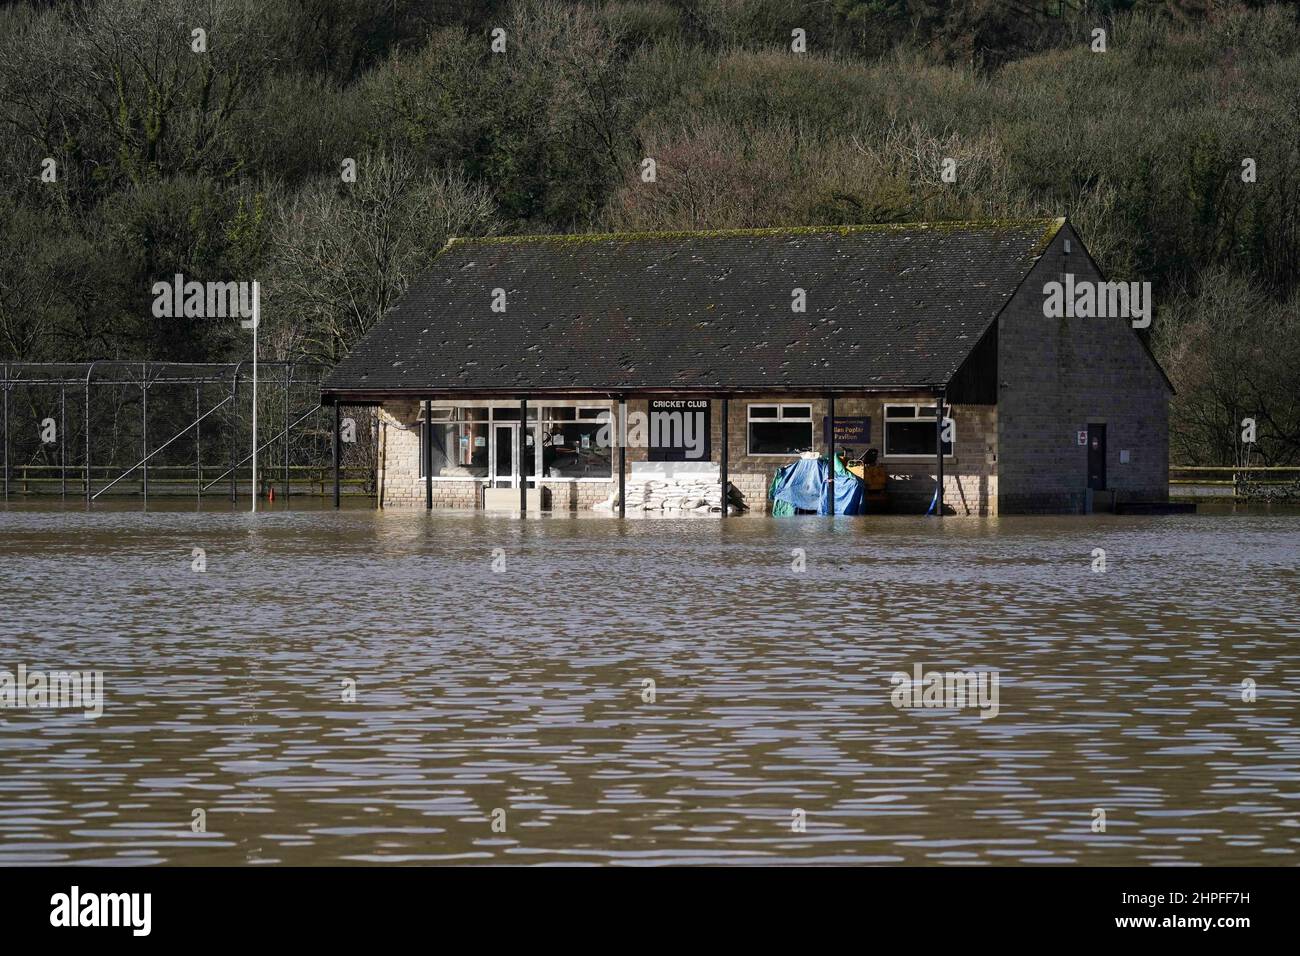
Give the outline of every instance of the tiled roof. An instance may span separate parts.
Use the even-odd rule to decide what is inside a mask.
[[[453,239],[424,274],[323,382],[325,394],[433,390],[707,388],[891,387],[943,385],[953,376],[1064,222],[1057,219],[699,232]],[[792,310],[794,289],[806,290],[806,312]],[[505,312],[492,311],[495,289],[505,290]]]

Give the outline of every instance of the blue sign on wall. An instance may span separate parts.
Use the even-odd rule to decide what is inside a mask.
[[[834,442],[835,446],[852,445],[869,445],[871,440],[871,417],[841,417],[837,416],[835,420],[835,435]],[[823,417],[823,440],[827,437],[828,417]]]

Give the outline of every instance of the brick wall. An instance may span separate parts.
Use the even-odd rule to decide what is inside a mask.
[[[425,481],[420,476],[420,428],[418,418],[422,403],[415,401],[398,400],[385,402],[380,410],[381,438],[379,452],[379,478],[384,507],[425,507]],[[546,489],[552,510],[589,510],[596,502],[606,499],[617,485],[613,482],[569,482],[544,480],[541,485]],[[482,483],[474,479],[460,480],[437,479],[432,482],[434,508],[474,509],[482,505]]]
[[[994,406],[954,406],[952,412],[956,434],[954,457],[945,460],[945,505],[948,513],[979,515],[996,514],[997,502],[996,428],[997,410]],[[776,396],[732,399],[729,411],[729,476],[754,511],[771,511],[767,493],[774,471],[795,459],[748,455],[748,408],[750,404],[790,403],[811,404],[814,423],[814,450],[825,453],[821,423],[829,408],[825,399],[808,400]],[[923,512],[932,500],[936,478],[935,460],[932,455],[906,459],[881,457],[889,476],[890,511]],[[901,393],[836,398],[836,417],[870,417],[871,423],[870,444],[854,449],[860,452],[872,446],[884,451],[884,405],[895,403],[933,404],[933,396],[926,393]],[[715,402],[713,439],[716,453],[720,450],[721,402]]]
[[[944,501],[949,514],[997,515],[997,408],[992,406],[955,406],[952,413],[958,436],[954,457],[944,461]],[[813,405],[813,448],[823,454],[822,419],[827,413],[827,399],[805,399],[774,396],[732,399],[729,409],[728,448],[728,476],[753,512],[772,511],[766,494],[776,470],[794,461],[794,457],[775,458],[749,454],[749,405]],[[935,491],[935,458],[931,455],[907,459],[880,459],[889,473],[891,511],[925,511]],[[835,398],[836,418],[871,418],[871,442],[866,446],[884,451],[884,406],[893,402],[933,403],[931,395],[920,393],[898,393]],[[712,461],[718,462],[722,448],[722,401],[712,401]],[[628,460],[647,460],[647,449],[628,449]],[[647,411],[647,401],[628,401],[628,411]]]
[[[1048,318],[1043,315],[1044,285],[1068,271],[1078,279],[1100,280],[1074,231],[1068,225],[1060,231],[999,320],[998,494],[1000,512],[1076,512],[1082,510],[1087,482],[1087,447],[1078,444],[1076,434],[1092,423],[1107,425],[1107,484],[1119,501],[1166,501],[1168,492],[1168,387],[1126,318]],[[1130,461],[1120,464],[1120,452],[1128,450]],[[1066,239],[1071,241],[1071,253],[1063,252]]]
[[[543,480],[542,486],[548,490],[551,511],[576,511],[591,510],[596,503],[608,499],[611,493],[617,490],[617,479],[606,482],[584,481],[555,482]]]
[[[945,502],[948,513],[980,515],[996,513],[998,497],[996,455],[997,409],[990,406],[955,406],[956,440],[955,457],[945,461]],[[425,483],[419,476],[419,403],[415,401],[389,401],[380,410],[381,433],[379,475],[385,507],[424,507]],[[775,396],[735,399],[730,402],[729,479],[755,514],[770,511],[767,491],[775,471],[795,458],[747,455],[748,404],[811,403],[814,422],[814,449],[825,452],[820,423],[827,410],[827,402]],[[889,473],[890,511],[924,511],[931,501],[936,477],[933,455],[914,459],[881,459]],[[883,405],[892,402],[931,403],[933,397],[923,393],[837,398],[836,415],[842,417],[871,417],[871,447],[883,448]],[[608,482],[543,481],[553,511],[589,510],[617,489],[616,475]],[[480,506],[481,486],[478,481],[433,481],[434,507],[473,508]],[[720,461],[722,401],[711,401],[711,463]],[[649,461],[649,449],[629,446],[625,453],[628,463]],[[648,413],[647,400],[628,401],[628,412]]]
[[[415,401],[389,401],[380,408],[379,484],[383,492],[383,507],[423,507],[425,503],[425,483],[420,477],[420,431],[417,418],[421,404]],[[433,482],[433,504],[435,508],[476,508],[480,502],[480,484],[473,480],[456,481],[441,480]]]

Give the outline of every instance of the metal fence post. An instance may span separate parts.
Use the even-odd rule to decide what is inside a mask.
[[[237,402],[239,375],[239,368],[237,364],[233,375],[231,399],[231,422],[230,451],[231,479],[230,492],[232,505],[237,499],[237,464],[238,460],[237,441],[238,429]]]
[[[141,395],[142,405],[142,491],[144,503],[147,504],[148,492],[148,426],[147,413],[148,409],[147,394],[147,367],[142,363]]]
[[[7,503],[9,497],[9,436],[8,432],[9,424],[9,406],[10,370],[8,365],[5,365],[3,381],[0,385],[0,389],[3,393],[3,473],[4,499]]]
[[[60,462],[61,484],[61,498],[66,499],[67,490],[66,447],[66,386],[60,385]]]
[[[201,454],[201,424],[198,420],[201,415],[201,385],[195,385],[195,405],[196,413],[195,434],[196,456],[196,498],[201,501],[203,489]]]
[[[289,500],[290,490],[290,462],[291,392],[293,377],[293,362],[286,362],[284,407],[285,423],[283,475],[283,495],[286,506]]]
[[[90,478],[91,460],[91,435],[92,431],[90,395],[90,381],[93,374],[94,361],[87,372],[85,382],[85,412],[84,433],[85,445],[84,468],[84,493],[87,506],[91,504],[91,482]]]

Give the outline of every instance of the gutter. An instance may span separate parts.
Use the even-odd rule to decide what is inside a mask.
[[[861,395],[920,391],[931,392],[948,387],[949,381],[850,386],[784,386],[764,385],[742,386],[649,386],[639,387],[555,386],[533,387],[523,386],[484,388],[411,387],[375,389],[321,388],[322,405],[335,401],[353,406],[376,405],[391,400],[422,400],[435,398],[500,399],[516,400],[537,397],[575,397],[586,396],[607,398],[673,395],[695,395],[714,398],[774,394],[815,399],[831,395],[852,397]]]

